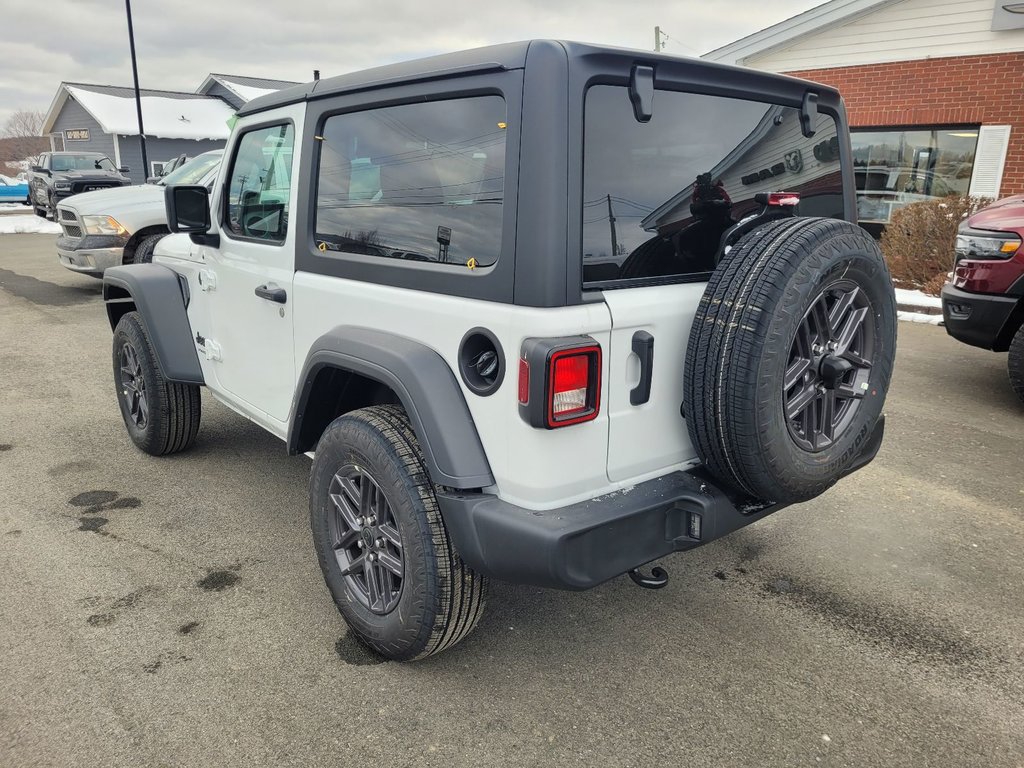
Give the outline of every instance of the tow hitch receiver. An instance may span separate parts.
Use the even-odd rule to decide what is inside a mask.
[[[641,587],[648,589],[660,589],[664,587],[668,584],[669,579],[667,571],[660,567],[656,566],[652,569],[650,576],[644,574],[638,569],[633,569],[628,571],[628,575],[634,583]]]

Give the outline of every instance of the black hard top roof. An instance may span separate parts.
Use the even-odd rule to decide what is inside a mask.
[[[551,45],[561,47],[569,59],[600,54],[626,57],[654,63],[661,61],[682,62],[708,70],[735,70],[739,68],[690,57],[668,55],[649,51],[564,41],[530,40],[483,47],[396,63],[350,73],[294,86],[251,100],[237,111],[242,116],[304,101],[387,86],[478,72],[520,69],[525,66],[527,53],[531,45]],[[759,73],[773,78],[792,79],[785,76]]]
[[[484,47],[391,64],[302,84],[254,99],[237,111],[240,116],[306,100],[401,83],[476,71],[523,68],[530,41]]]

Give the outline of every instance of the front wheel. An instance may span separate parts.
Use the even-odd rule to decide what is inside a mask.
[[[1011,385],[1022,402],[1024,402],[1024,324],[1017,331],[1010,345],[1008,363],[1008,373]]]
[[[310,480],[310,512],[314,542],[325,581],[341,614],[357,639],[382,656],[399,661],[420,659],[454,646],[469,634],[482,616],[487,590],[487,579],[469,569],[455,552],[438,508],[434,488],[424,465],[422,454],[405,412],[397,406],[387,405],[361,409],[338,418],[328,426],[317,446]]]
[[[136,264],[151,263],[155,247],[158,242],[165,237],[167,233],[157,233],[159,234],[148,235],[139,242],[134,253],[132,262]]]
[[[118,403],[128,434],[137,447],[149,454],[158,456],[184,451],[192,445],[198,432],[201,415],[201,399],[198,385],[169,382],[164,378],[146,330],[137,312],[128,312],[120,320],[115,329],[113,343],[113,371]]]

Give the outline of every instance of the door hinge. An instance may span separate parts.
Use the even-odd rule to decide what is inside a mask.
[[[201,290],[205,292],[216,290],[217,282],[216,272],[207,269],[203,269],[198,271],[198,282]]]
[[[205,338],[202,347],[207,360],[218,361],[222,361],[222,348],[218,343],[208,338]]]

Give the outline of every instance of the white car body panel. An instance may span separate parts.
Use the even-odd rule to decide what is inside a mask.
[[[685,284],[610,290],[603,294],[611,313],[613,326],[610,348],[606,348],[605,355],[610,364],[606,387],[609,419],[608,476],[611,481],[622,481],[652,472],[663,473],[680,469],[696,461],[696,454],[679,413],[683,401],[684,365],[691,326],[706,282]],[[655,339],[652,385],[648,402],[637,405],[631,405],[630,392],[640,382],[640,359],[632,350],[632,338],[637,331],[649,332]]]

